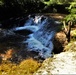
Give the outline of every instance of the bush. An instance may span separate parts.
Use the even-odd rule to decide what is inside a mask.
[[[71,2],[69,6],[68,8],[67,6],[67,8],[70,13],[70,14],[66,16],[65,20],[67,21],[65,22],[72,21],[74,23],[76,23],[76,1],[72,2]]]

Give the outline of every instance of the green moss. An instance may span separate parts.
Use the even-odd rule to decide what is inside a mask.
[[[26,70],[27,73],[31,72],[32,73],[38,69],[40,65],[38,62],[31,59],[25,61],[24,59],[24,61],[20,63],[19,68],[23,70]]]
[[[36,61],[32,59],[28,59],[23,61],[18,65],[17,65],[7,61],[6,62],[2,62],[2,64],[0,66],[0,75],[31,75],[40,67],[40,63],[39,63]]]

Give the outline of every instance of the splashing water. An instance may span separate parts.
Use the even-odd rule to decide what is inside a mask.
[[[34,51],[39,53],[39,57],[40,56],[43,58],[47,58],[51,56],[52,56],[52,51],[54,46],[53,45],[53,39],[56,32],[58,22],[56,20],[56,22],[51,18],[50,18],[43,16],[37,16],[33,17],[29,17],[29,18],[26,23],[25,23],[23,27],[17,27],[12,30],[16,31],[25,30],[29,30],[33,32],[33,34],[32,32],[29,36],[28,34],[29,38],[26,39],[28,40],[23,41],[23,43],[27,43],[27,47],[29,51]]]

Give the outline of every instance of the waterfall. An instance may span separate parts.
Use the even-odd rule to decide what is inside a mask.
[[[50,18],[47,17],[42,15],[42,16],[37,15],[33,17],[30,16],[26,23],[25,23],[23,27],[17,27],[13,29],[13,31],[28,30],[30,30],[32,33],[28,35],[30,37],[26,39],[28,40],[26,40],[22,42],[26,44],[27,42],[27,47],[29,51],[33,51],[38,52],[40,57],[45,58],[51,57],[52,56],[52,52],[54,48],[53,43],[53,39],[57,29],[57,27],[59,23],[59,22],[56,21],[55,23],[54,19]]]

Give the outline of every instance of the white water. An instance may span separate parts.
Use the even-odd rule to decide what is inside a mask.
[[[31,37],[25,41],[24,42],[28,43],[28,47],[30,51],[40,52],[39,53],[39,54],[42,58],[46,58],[52,56],[51,53],[52,49],[53,51],[53,45],[51,41],[50,43],[51,49],[49,49],[49,48],[44,46],[41,42],[34,38],[33,34],[29,36]]]
[[[26,30],[29,30],[33,32],[37,31],[39,28],[36,26],[25,26],[21,27],[18,27],[14,28],[14,31]]]
[[[55,25],[53,25],[57,23],[55,22],[51,19],[49,21],[49,18],[45,18],[42,22],[41,20],[43,16],[35,16],[35,18],[31,17],[30,17],[24,25],[23,27],[17,27],[12,30],[18,31],[21,30],[29,30],[33,32],[32,34],[28,35],[30,37],[26,40],[22,42],[25,43],[29,44],[27,46],[27,47],[29,51],[34,51],[39,53],[39,57],[40,56],[43,58],[47,58],[51,56],[52,56],[52,51],[54,46],[53,45],[53,39],[56,32],[55,29]]]

